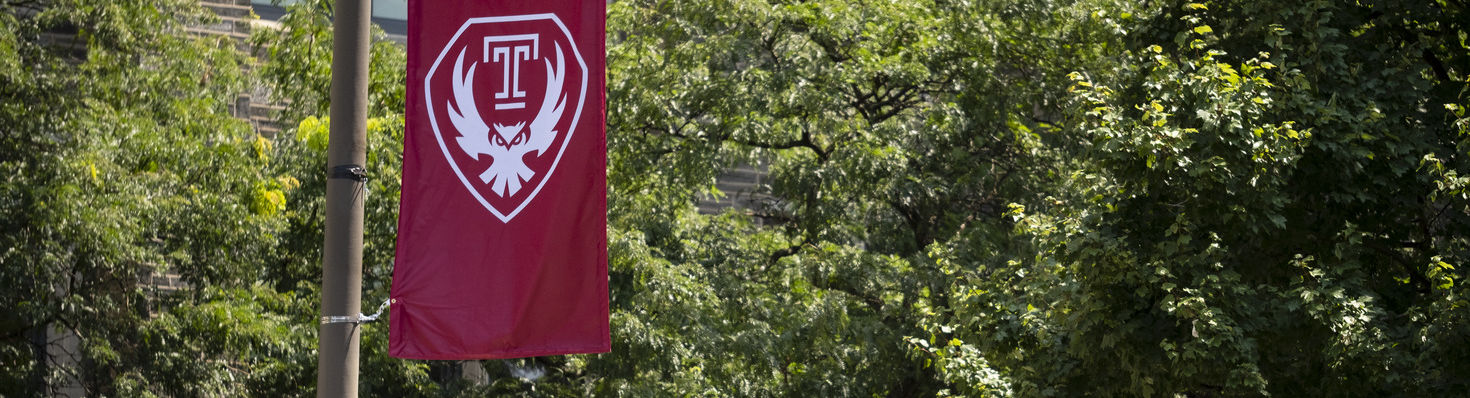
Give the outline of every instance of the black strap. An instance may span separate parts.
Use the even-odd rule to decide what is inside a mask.
[[[366,170],[362,166],[349,164],[350,165],[341,165],[333,167],[329,174],[329,178],[334,179],[351,179],[359,182],[363,182],[367,180]]]

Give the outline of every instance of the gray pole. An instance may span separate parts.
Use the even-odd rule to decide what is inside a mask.
[[[365,163],[367,98],[369,53],[370,0],[336,0],[334,8],[334,36],[328,156],[328,177],[326,190],[322,296],[321,310],[323,316],[354,316],[361,312],[361,290],[364,198],[363,183],[359,177],[365,175],[362,167]],[[357,323],[332,323],[319,325],[318,397],[356,397],[358,386],[360,330]]]

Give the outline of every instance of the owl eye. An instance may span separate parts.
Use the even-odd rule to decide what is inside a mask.
[[[503,137],[496,137],[496,143],[499,145],[506,145],[506,143]]]
[[[519,144],[522,142],[523,136],[519,136],[519,134],[512,142],[512,144]]]

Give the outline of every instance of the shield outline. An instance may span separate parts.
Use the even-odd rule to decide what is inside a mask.
[[[481,205],[504,223],[508,223],[532,201],[551,178],[575,132],[585,103],[587,89],[588,69],[572,35],[560,19],[553,13],[469,18],[449,40],[424,77],[424,94],[430,123],[443,155],[459,179]],[[503,213],[488,203],[455,162],[440,130],[435,111],[431,80],[441,63],[450,52],[450,48],[470,26],[483,23],[498,23],[543,20],[552,20],[561,31],[572,53],[582,71],[581,85],[577,105],[562,143],[545,175],[540,182],[524,200],[511,212]]]

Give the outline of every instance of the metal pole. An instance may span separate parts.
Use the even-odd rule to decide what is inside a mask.
[[[370,0],[334,0],[334,48],[333,52],[327,187],[326,191],[322,297],[321,310],[323,316],[354,316],[361,312],[361,290],[364,198],[363,183],[366,141],[366,122],[369,52]],[[319,326],[318,397],[357,397],[360,329],[357,323],[324,323]]]

